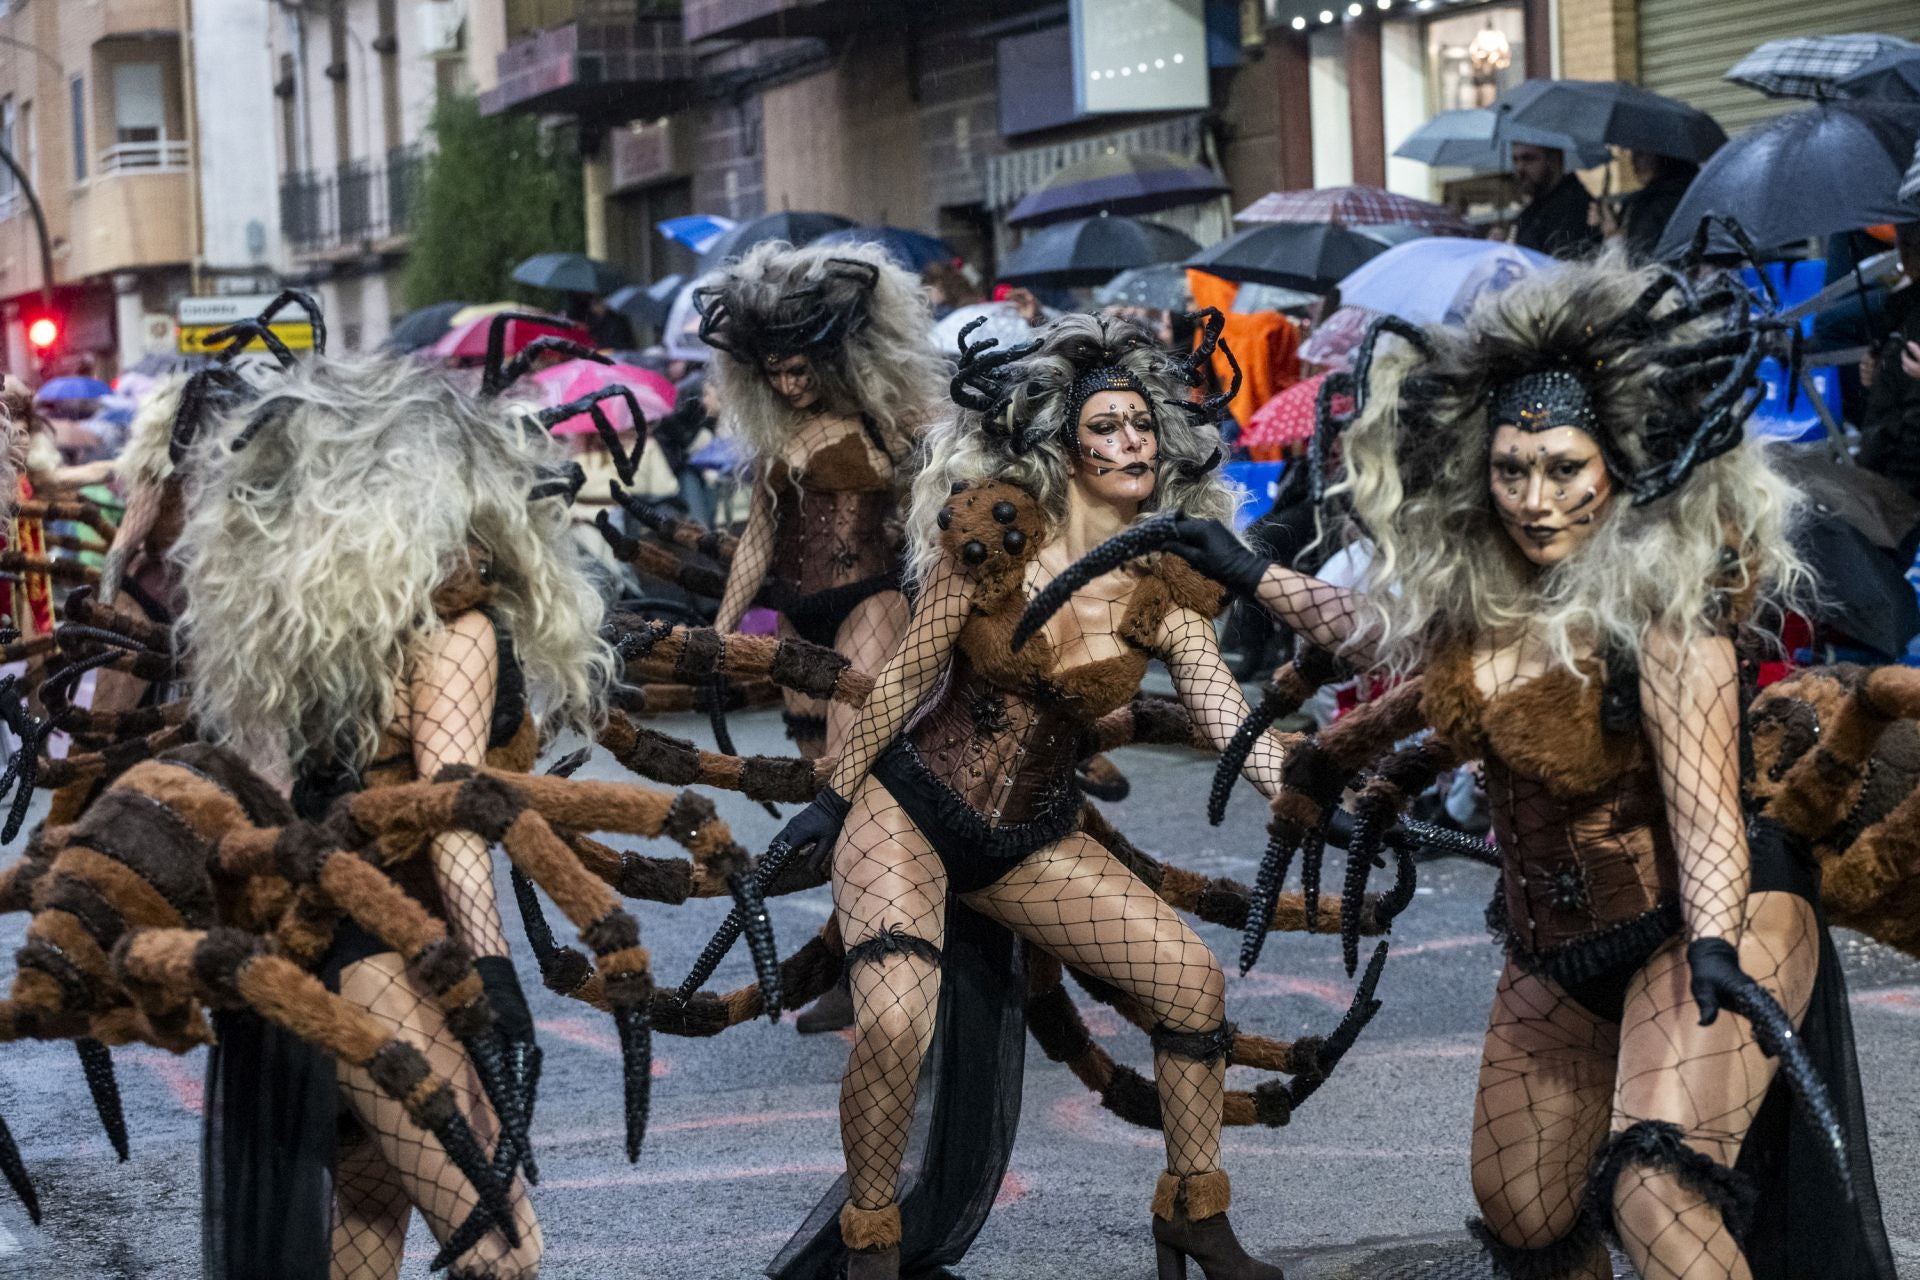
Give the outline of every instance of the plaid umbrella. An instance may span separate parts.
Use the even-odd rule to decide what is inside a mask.
[[[1326,223],[1349,226],[1390,224],[1422,227],[1441,234],[1472,234],[1471,229],[1457,212],[1445,206],[1400,195],[1372,186],[1343,186],[1268,193],[1234,216],[1238,222]]]
[[[1299,351],[1301,361],[1343,369],[1350,368],[1356,351],[1376,313],[1354,306],[1343,306],[1317,324]]]
[[[1726,72],[1722,78],[1776,97],[1828,98],[1834,96],[1835,83],[1889,50],[1919,48],[1909,41],[1887,35],[1867,33],[1792,37],[1765,42]]]

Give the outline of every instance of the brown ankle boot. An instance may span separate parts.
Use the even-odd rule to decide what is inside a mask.
[[[798,1034],[808,1035],[836,1031],[852,1026],[856,1018],[847,979],[843,975],[842,979],[814,1002],[813,1006],[799,1015],[795,1023]]]
[[[1163,1172],[1159,1180],[1152,1206],[1159,1280],[1188,1280],[1187,1260],[1197,1261],[1206,1280],[1285,1280],[1281,1268],[1249,1258],[1237,1240],[1226,1215],[1231,1193],[1227,1174],[1217,1171],[1183,1176]]]
[[[898,1205],[894,1204],[878,1210],[861,1209],[849,1202],[841,1211],[841,1233],[848,1250],[845,1274],[847,1280],[898,1280],[900,1272],[901,1217]]]

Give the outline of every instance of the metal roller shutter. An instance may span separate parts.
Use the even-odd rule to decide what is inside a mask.
[[[1773,99],[1721,79],[1724,72],[1762,42],[1797,35],[1879,32],[1920,41],[1920,0],[1641,0],[1639,8],[1640,82],[1649,89],[1689,102],[1713,115],[1729,133],[1802,104],[1795,99]]]

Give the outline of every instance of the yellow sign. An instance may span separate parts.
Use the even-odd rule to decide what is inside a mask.
[[[193,355],[214,355],[225,349],[225,342],[209,346],[207,340],[228,326],[207,324],[203,325],[181,325],[178,329],[178,348],[181,353]],[[311,324],[303,321],[274,322],[270,327],[272,333],[291,350],[311,350],[314,345],[314,332]],[[267,350],[266,344],[257,336],[244,349],[249,352],[263,352]]]

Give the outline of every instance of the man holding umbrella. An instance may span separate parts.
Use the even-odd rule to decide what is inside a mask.
[[[1511,167],[1522,193],[1529,201],[1516,220],[1513,237],[1516,245],[1565,260],[1589,256],[1600,245],[1600,235],[1591,218],[1591,197],[1576,176],[1566,171],[1563,151],[1515,141],[1511,146]]]

